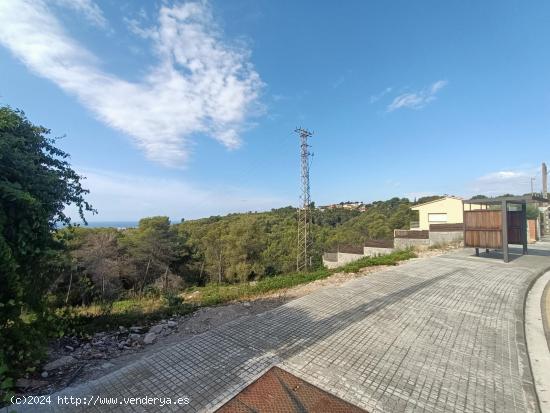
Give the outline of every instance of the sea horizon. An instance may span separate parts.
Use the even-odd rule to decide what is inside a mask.
[[[138,226],[138,221],[88,221],[88,225],[85,225],[81,222],[78,223],[81,227],[98,228],[134,228]],[[77,225],[77,221],[72,223]]]

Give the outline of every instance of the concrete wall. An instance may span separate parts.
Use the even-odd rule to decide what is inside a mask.
[[[331,269],[338,267],[338,253],[336,252],[325,252],[322,257],[322,260],[323,264],[326,268]]]
[[[429,246],[439,245],[443,245],[447,244],[456,243],[463,241],[463,231],[458,231],[440,232],[430,231],[429,236]]]
[[[338,264],[340,265],[344,265],[348,263],[352,262],[364,257],[364,255],[362,254],[358,254],[346,253],[338,252]]]
[[[335,253],[325,253],[323,256],[323,264],[326,268],[333,269],[351,262],[355,261],[364,257],[364,254],[356,254],[348,253],[339,252]]]
[[[540,235],[546,235],[550,234],[550,208],[548,207],[539,207],[539,211],[542,212],[543,216],[542,227],[543,225],[543,234]]]
[[[401,238],[394,238],[394,247],[396,250],[400,250],[409,248],[426,249],[430,246],[430,239],[423,239]]]
[[[391,248],[371,247],[366,247],[365,245],[364,250],[364,256],[375,257],[373,256],[385,255],[393,252],[395,248]]]
[[[339,265],[337,261],[330,261],[323,258],[323,264],[326,268],[331,269],[337,268]]]
[[[356,261],[367,256],[375,256],[389,254],[395,250],[392,248],[368,247],[364,247],[364,254],[356,254],[339,252],[335,253],[325,253],[322,260],[325,267],[329,269],[333,269],[344,265],[348,263]]]

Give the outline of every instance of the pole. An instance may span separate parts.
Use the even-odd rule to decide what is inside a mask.
[[[296,127],[295,132],[299,135],[300,141],[301,175],[301,189],[300,204],[298,208],[298,234],[297,271],[307,270],[310,264],[311,224],[312,213],[311,208],[310,185],[309,176],[310,156],[312,155],[309,150],[310,146],[307,141],[313,134],[308,130]]]
[[[501,209],[502,209],[501,213],[502,213],[501,219],[502,241],[503,259],[505,263],[509,262],[508,239],[508,230],[507,201],[503,199]]]
[[[521,241],[522,239],[523,253],[524,255],[528,253],[528,229],[527,214],[526,210],[527,206],[525,202],[524,201],[521,205],[521,230],[522,236]]]

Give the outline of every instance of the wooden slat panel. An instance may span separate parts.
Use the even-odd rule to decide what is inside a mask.
[[[464,241],[466,247],[491,248],[496,249],[502,248],[502,235],[500,231],[470,231],[466,230],[465,235]]]
[[[394,230],[394,238],[420,239],[429,239],[429,231],[425,230],[396,230],[398,229]]]
[[[483,210],[477,210],[473,211],[464,211],[464,243],[466,247],[489,248],[497,249],[502,248],[502,237],[501,230],[502,226],[501,215],[501,211]]]
[[[363,254],[364,250],[363,251],[363,246],[349,245],[340,245],[338,248],[338,252],[344,253],[355,254]]]
[[[508,242],[511,244],[523,244],[522,229],[522,221],[523,215],[521,211],[508,211]]]
[[[364,244],[365,247],[388,248],[393,248],[394,245],[393,240],[366,240]]]
[[[537,239],[537,230],[536,226],[537,222],[536,220],[530,220],[532,219],[528,220],[528,231],[529,237],[528,241],[531,242],[535,242]]]
[[[464,224],[462,223],[457,223],[455,224],[430,224],[429,231],[432,232],[446,232],[463,231],[464,229]]]
[[[490,230],[500,230],[502,225],[501,218],[501,211],[483,210],[478,210],[474,211],[464,211],[464,222],[465,230],[473,230],[477,229]]]

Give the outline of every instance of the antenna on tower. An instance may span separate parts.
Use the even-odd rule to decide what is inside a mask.
[[[311,246],[312,242],[311,229],[311,217],[312,219],[309,176],[310,158],[312,155],[309,150],[310,146],[307,140],[314,134],[300,127],[294,130],[299,135],[300,139],[301,169],[301,189],[300,204],[298,208],[298,240],[297,263],[297,271],[307,270],[311,265]]]

